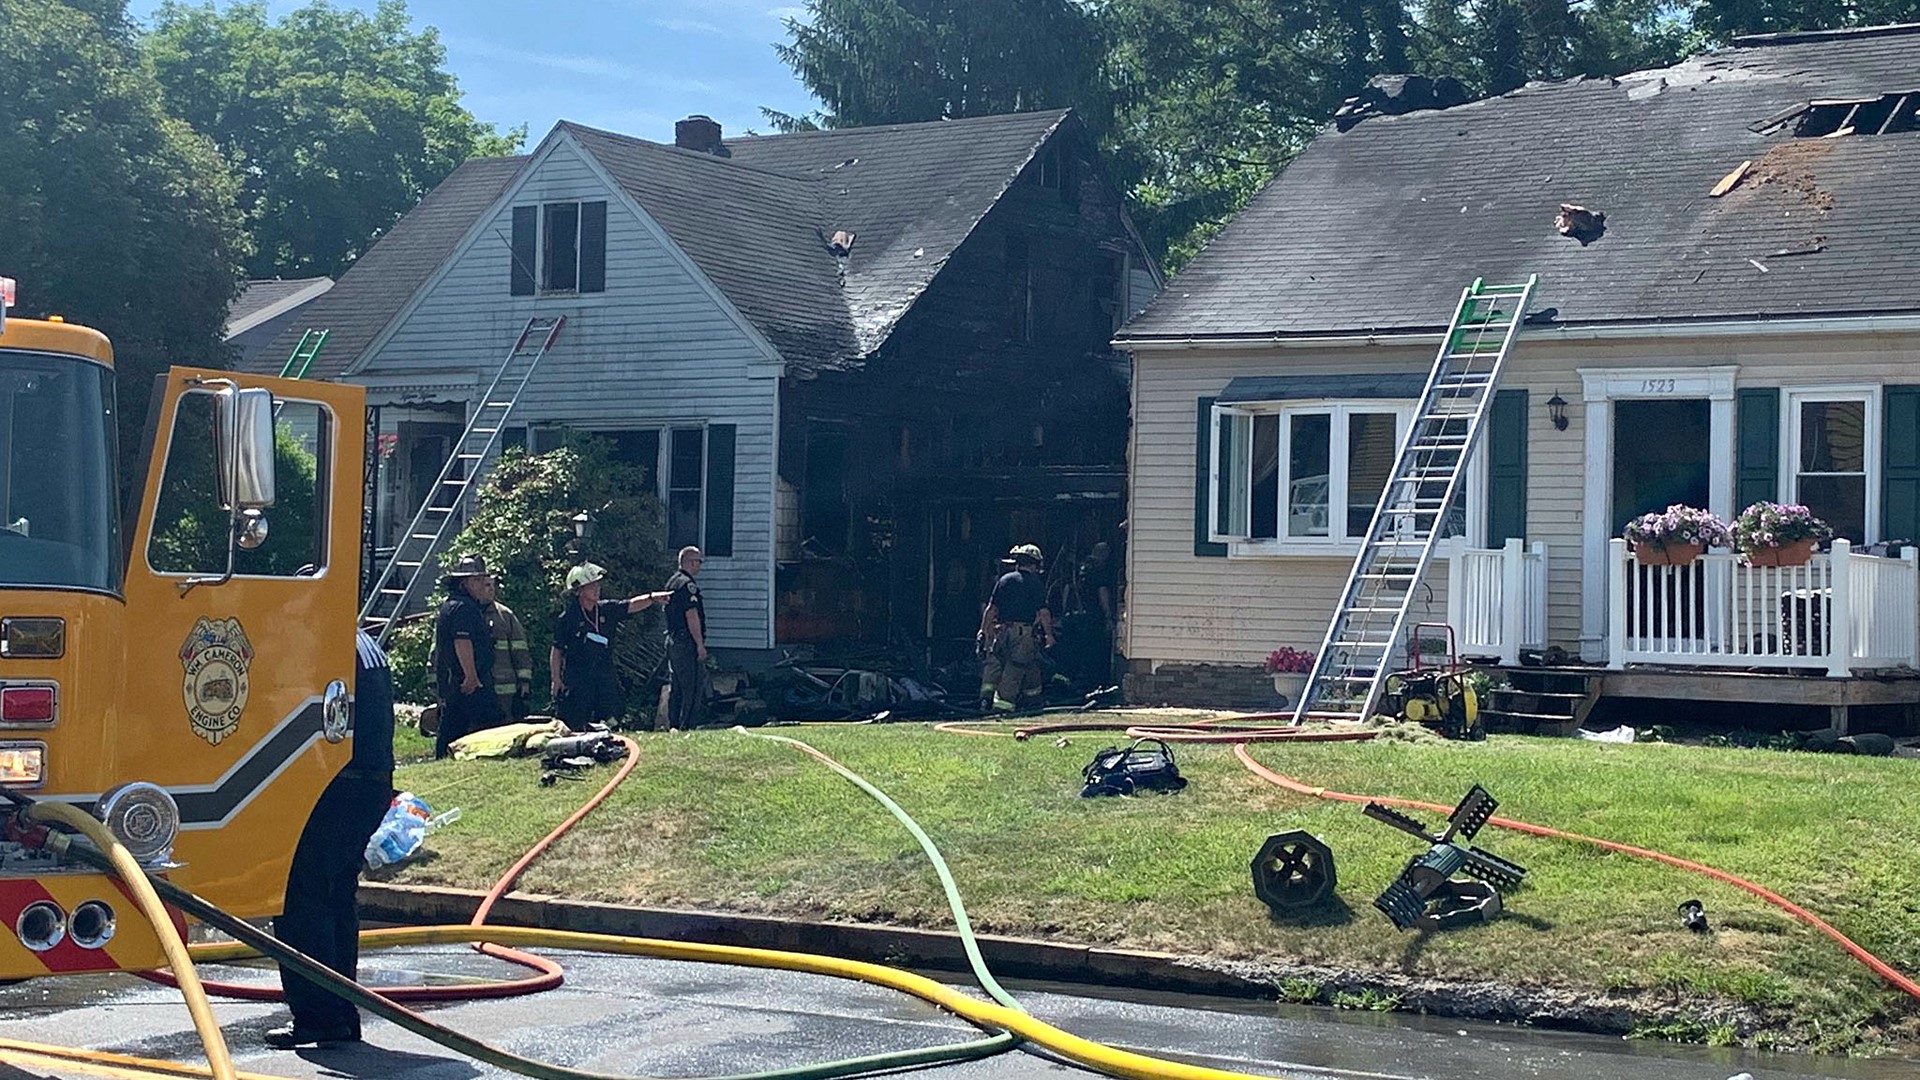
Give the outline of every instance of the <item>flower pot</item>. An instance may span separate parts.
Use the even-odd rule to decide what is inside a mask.
[[[1766,567],[1789,567],[1805,565],[1811,560],[1817,545],[1813,539],[1808,538],[1777,547],[1761,548],[1745,553],[1747,560],[1751,565]]]
[[[1636,543],[1633,548],[1637,560],[1644,565],[1662,565],[1687,566],[1695,562],[1705,549],[1704,544],[1669,544],[1663,545]]]
[[[1308,679],[1308,673],[1271,673],[1275,693],[1281,697],[1286,705],[1297,704],[1305,690]]]

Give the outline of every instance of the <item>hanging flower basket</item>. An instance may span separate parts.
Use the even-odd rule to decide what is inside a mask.
[[[1633,552],[1638,562],[1644,565],[1673,566],[1688,566],[1695,562],[1705,551],[1705,545],[1700,543],[1659,544],[1642,542],[1633,544]]]
[[[1816,541],[1809,538],[1793,542],[1782,546],[1757,548],[1745,554],[1750,565],[1762,567],[1792,567],[1806,565],[1814,555],[1817,545]]]
[[[1727,524],[1707,510],[1676,504],[1661,512],[1644,514],[1628,523],[1622,536],[1632,545],[1636,557],[1641,564],[1686,566],[1691,564],[1709,547],[1727,546],[1731,541],[1731,532]]]

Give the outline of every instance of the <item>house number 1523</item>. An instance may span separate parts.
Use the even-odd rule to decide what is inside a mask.
[[[1676,380],[1671,378],[1664,379],[1647,379],[1643,380],[1642,392],[1649,394],[1672,394],[1676,388]]]

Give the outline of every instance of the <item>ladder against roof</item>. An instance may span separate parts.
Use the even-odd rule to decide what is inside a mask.
[[[1368,716],[1379,695],[1414,592],[1430,562],[1437,534],[1459,494],[1467,460],[1479,436],[1494,391],[1537,283],[1531,275],[1523,284],[1490,286],[1477,279],[1463,292],[1391,471],[1296,710],[1296,719],[1360,720]]]
[[[279,374],[281,378],[303,379],[307,375],[329,336],[330,330],[324,329],[320,330],[306,329]]]
[[[429,569],[456,531],[455,520],[485,464],[490,461],[510,415],[566,323],[565,316],[530,318],[470,415],[468,425],[367,596],[360,613],[360,625],[384,644],[410,606],[424,598],[433,576]]]

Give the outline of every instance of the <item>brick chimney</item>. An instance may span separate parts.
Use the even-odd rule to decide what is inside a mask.
[[[721,125],[708,116],[696,114],[675,123],[675,145],[679,148],[729,158],[730,153],[723,143]]]

